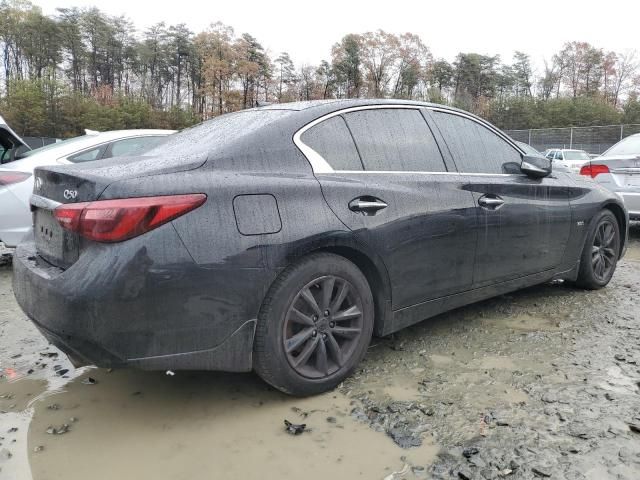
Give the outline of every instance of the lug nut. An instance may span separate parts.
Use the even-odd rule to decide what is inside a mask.
[[[324,312],[324,316],[326,317],[330,315],[330,311],[329,310],[325,310]]]
[[[330,328],[334,328],[335,326],[335,322],[331,321],[329,324]]]
[[[317,315],[313,315],[312,319],[313,319],[314,322],[317,322],[318,321],[318,317]]]
[[[327,336],[327,335],[326,333],[322,333],[322,339],[325,340],[326,340]]]
[[[317,330],[313,330],[312,335],[314,337],[318,336],[317,335]]]

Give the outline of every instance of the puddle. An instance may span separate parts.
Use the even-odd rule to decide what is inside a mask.
[[[47,390],[48,382],[45,380],[22,379],[15,381],[0,381],[0,412],[20,412],[26,409],[36,398]]]
[[[401,455],[418,464],[427,465],[434,457],[438,448],[426,441],[423,447],[409,451],[400,449],[389,438],[350,418],[350,400],[342,394],[332,393],[306,399],[291,398],[267,388],[252,375],[182,374],[171,377],[149,372],[117,371],[110,374],[98,369],[90,374],[99,381],[96,385],[86,385],[77,380],[67,386],[66,390],[37,403],[29,432],[30,461],[34,479],[94,479],[133,478],[188,479],[201,477],[203,472],[210,472],[212,478],[255,478],[264,477],[320,479],[335,478],[380,478],[402,467]],[[284,431],[283,419],[296,423],[305,423],[313,430],[294,437]],[[52,435],[45,433],[49,426],[58,426],[67,423],[71,430],[63,435]],[[54,411],[46,407],[52,403],[59,405]],[[44,446],[44,451],[33,453],[37,446]],[[333,416],[335,424],[326,420]],[[298,412],[307,412],[306,418]]]

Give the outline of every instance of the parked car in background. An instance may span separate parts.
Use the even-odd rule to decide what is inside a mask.
[[[590,177],[607,189],[617,193],[623,198],[631,219],[640,221],[640,133],[625,138],[611,147],[600,156],[592,160],[581,168],[580,174]]]
[[[33,171],[36,167],[59,164],[76,164],[97,161],[113,157],[139,155],[146,150],[155,146],[169,134],[175,132],[168,130],[121,130],[123,131],[94,132],[50,145],[24,153],[21,159],[0,166],[0,240],[8,247],[15,247],[31,228],[32,222],[29,201],[34,185]]]
[[[606,286],[627,243],[627,215],[620,197],[579,176],[551,172],[551,160],[526,154],[502,131],[474,115],[445,106],[398,100],[333,100],[274,105],[224,115],[176,134],[141,158],[112,159],[92,165],[36,168],[37,188],[32,199],[35,223],[33,236],[18,246],[14,259],[14,291],[19,304],[43,334],[80,364],[148,369],[254,371],[281,391],[305,396],[332,389],[352,373],[367,350],[373,333],[384,336],[449,309],[553,279],[567,279],[588,290]]]
[[[579,173],[581,167],[591,159],[591,158],[587,152],[583,150],[567,149],[551,149],[544,155],[549,159],[553,160],[554,164],[558,164],[568,168],[571,172]]]
[[[0,115],[0,165],[13,161],[19,154],[31,150],[27,143],[14,132],[6,123],[4,119]]]

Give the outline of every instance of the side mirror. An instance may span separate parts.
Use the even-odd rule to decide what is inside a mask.
[[[552,160],[541,156],[537,156],[523,155],[520,167],[521,172],[532,178],[542,178],[551,174],[552,170]]]

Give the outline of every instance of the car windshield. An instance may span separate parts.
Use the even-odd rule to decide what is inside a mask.
[[[564,159],[567,160],[589,160],[590,158],[588,154],[584,151],[564,151]]]
[[[636,155],[640,156],[640,135],[628,137],[619,142],[613,146],[602,155],[604,156],[611,156],[632,155]]]
[[[84,135],[82,136],[74,137],[69,139],[54,143],[32,150],[28,151],[21,155],[21,158],[29,157],[29,156],[47,151],[54,150],[62,147],[63,148],[69,145],[79,141],[88,138]]]

